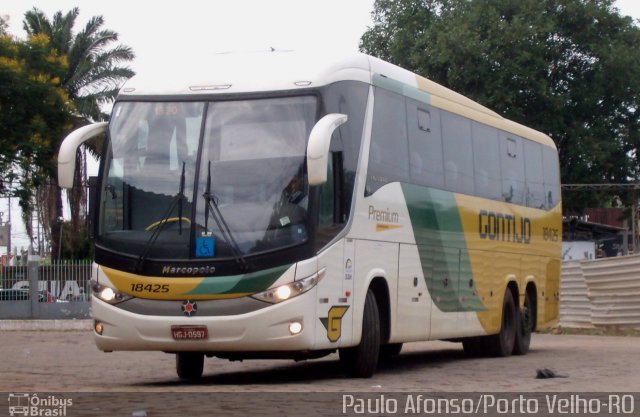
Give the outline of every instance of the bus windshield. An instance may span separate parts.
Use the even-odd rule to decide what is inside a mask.
[[[308,237],[308,186],[304,168],[307,138],[317,118],[317,99],[313,96],[288,97],[210,102],[120,102],[115,105],[109,132],[110,139],[103,168],[98,244],[105,248],[138,256],[167,259],[224,258],[273,250],[305,242]]]

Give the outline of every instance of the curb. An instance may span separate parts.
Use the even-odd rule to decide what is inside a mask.
[[[0,331],[88,331],[92,329],[93,320],[83,320],[67,319],[65,320],[0,320]]]

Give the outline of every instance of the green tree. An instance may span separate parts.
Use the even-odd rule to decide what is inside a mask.
[[[79,32],[73,33],[79,11],[77,7],[64,14],[60,11],[56,12],[51,20],[41,11],[35,8],[26,13],[23,24],[25,31],[30,35],[46,35],[57,52],[66,57],[67,63],[66,71],[61,77],[61,86],[74,106],[73,119],[73,127],[75,128],[92,121],[106,120],[109,116],[102,111],[102,106],[114,100],[122,83],[135,74],[133,70],[122,64],[131,61],[135,56],[130,47],[118,43],[118,33],[103,28],[104,20],[102,16],[93,16]],[[46,212],[42,217],[46,227],[51,229],[52,254],[57,255],[60,229],[61,225],[59,221],[62,211],[61,191],[57,184],[54,172],[51,177],[52,187],[39,192],[49,202]],[[80,233],[84,226],[81,221],[83,213],[82,207],[86,197],[83,170],[78,168],[73,188],[68,194],[72,218],[73,230]],[[80,168],[85,166],[83,154],[79,150],[76,166]],[[89,147],[93,154],[97,154],[95,147]],[[56,144],[58,150],[62,135]]]
[[[109,116],[102,111],[101,106],[114,100],[122,83],[135,74],[129,67],[120,65],[134,59],[135,55],[130,47],[120,44],[112,45],[118,42],[118,33],[102,28],[105,22],[103,16],[93,16],[86,24],[82,30],[74,34],[73,30],[80,10],[75,8],[63,15],[61,11],[56,12],[50,21],[42,11],[35,8],[26,12],[23,24],[24,29],[29,35],[42,34],[48,35],[52,45],[61,54],[67,57],[68,65],[66,74],[62,77],[61,84],[73,102],[79,117],[95,121],[106,120]]]
[[[6,35],[0,35],[0,194],[18,196],[23,213],[23,218],[27,220],[35,205],[34,190],[47,183],[55,171],[55,153],[59,139],[72,126],[70,115],[74,110],[66,93],[60,86],[61,77],[66,71],[66,57],[59,55],[51,46],[46,35],[32,35],[25,41],[21,41]],[[24,221],[29,228],[31,221]]]
[[[412,70],[471,98],[509,118],[544,132],[554,139],[560,153],[563,183],[621,183],[640,180],[640,113],[637,108],[640,92],[640,29],[630,17],[622,17],[613,5],[614,0],[376,0],[373,13],[374,25],[363,34],[360,46],[363,51]],[[565,211],[575,211],[601,202],[602,196],[592,193],[565,195]]]

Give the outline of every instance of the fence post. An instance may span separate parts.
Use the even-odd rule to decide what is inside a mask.
[[[39,274],[38,261],[28,261],[27,266],[27,274],[29,282],[29,287],[31,306],[31,313],[30,318],[36,318],[39,314]]]

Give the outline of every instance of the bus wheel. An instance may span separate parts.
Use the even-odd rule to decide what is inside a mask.
[[[390,344],[380,345],[380,351],[379,356],[381,360],[389,360],[399,355],[402,349],[403,345],[402,343],[394,343]]]
[[[513,353],[517,355],[523,355],[527,353],[529,349],[534,321],[533,314],[532,302],[530,294],[527,292],[525,295],[523,311],[519,311],[517,319],[517,329],[514,349]]]
[[[202,376],[204,364],[204,354],[196,352],[182,352],[176,354],[176,368],[179,378],[186,380],[197,380]]]
[[[511,355],[514,349],[517,330],[517,311],[511,290],[507,288],[503,303],[502,320],[501,329],[499,333],[495,335],[489,336],[486,340],[487,353],[491,356],[504,357]]]
[[[363,314],[362,335],[360,343],[355,347],[339,349],[340,362],[343,370],[347,377],[367,378],[372,376],[376,369],[379,357],[380,347],[380,322],[378,309],[376,300],[373,292],[369,290],[366,297]]]

